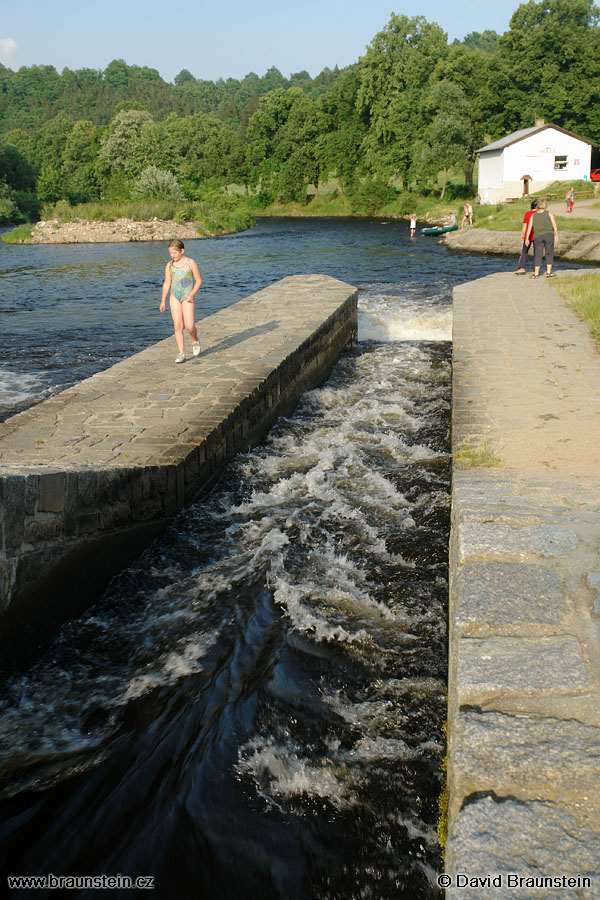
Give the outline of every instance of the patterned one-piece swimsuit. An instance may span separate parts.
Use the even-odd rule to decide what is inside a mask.
[[[171,275],[172,279],[171,286],[171,295],[181,303],[188,299],[194,285],[194,281],[193,274],[190,263],[186,263],[186,268],[178,268],[172,261],[171,266]]]

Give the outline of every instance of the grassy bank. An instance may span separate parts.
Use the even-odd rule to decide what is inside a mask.
[[[1,237],[2,242],[10,244],[24,243],[31,239],[32,233],[30,225],[18,225],[10,231],[3,233]]]
[[[231,233],[245,230],[253,225],[255,217],[262,216],[320,217],[337,216],[373,216],[395,218],[407,217],[415,213],[421,222],[445,222],[453,211],[459,217],[462,213],[462,203],[452,199],[441,202],[435,197],[405,192],[393,192],[393,196],[381,202],[369,195],[369,191],[351,196],[335,189],[324,193],[308,196],[305,202],[273,203],[265,205],[259,196],[217,195],[201,201],[129,201],[120,203],[100,201],[70,206],[66,201],[43,206],[41,220],[61,223],[82,222],[113,222],[119,219],[129,219],[135,221],[174,221],[180,224],[193,223],[200,235]],[[21,243],[31,238],[31,224],[21,226],[1,235],[5,243]]]
[[[588,324],[592,335],[600,349],[600,273],[592,273],[572,278],[564,278],[556,279],[554,283],[559,291],[566,301],[574,310],[579,317]]]
[[[406,218],[415,213],[420,221],[434,222],[445,221],[453,212],[457,217],[462,216],[462,202],[455,199],[440,201],[437,197],[425,196],[408,192],[400,192],[393,198],[380,204],[370,202],[369,197],[355,198],[343,193],[336,192],[312,195],[303,203],[297,201],[285,203],[277,202],[255,211],[255,215],[304,217],[351,216],[363,217],[370,216],[396,218]]]
[[[122,218],[143,222],[157,219],[163,221],[174,221],[179,224],[192,223],[200,235],[232,233],[245,230],[254,224],[253,208],[241,198],[229,198],[223,194],[216,201],[145,201],[141,200],[121,202],[95,201],[83,204],[72,205],[65,201],[44,205],[41,212],[41,220],[55,220],[59,223],[82,222],[113,222]],[[21,243],[30,239],[32,225],[20,225],[1,236],[4,243]]]

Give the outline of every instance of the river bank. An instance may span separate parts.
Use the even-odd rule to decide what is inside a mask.
[[[463,230],[446,234],[440,239],[449,249],[462,252],[491,253],[518,256],[522,247],[520,231],[510,232],[491,231],[481,228]],[[600,232],[572,232],[562,231],[559,236],[559,241],[554,253],[558,258],[594,263],[600,263]]]
[[[146,221],[138,221],[127,218],[120,218],[113,221],[91,221],[87,220],[62,222],[57,218],[39,221],[30,228],[31,236],[15,242],[31,244],[42,244],[97,243],[164,240],[175,239],[188,240],[214,236],[207,230],[199,229],[197,225],[191,222],[178,223],[173,220],[161,220],[157,218]]]
[[[7,243],[34,244],[61,244],[127,242],[138,241],[161,241],[174,239],[189,240],[215,236],[217,234],[192,222],[178,223],[174,220],[164,220],[156,218],[144,222],[123,217],[112,221],[100,221],[80,220],[64,222],[56,218],[47,219],[28,226],[19,226],[19,234],[13,234]],[[275,215],[280,217],[307,218],[306,208],[304,212],[289,210],[276,214],[270,213],[265,218]],[[420,220],[422,224],[445,224],[447,217],[429,216]],[[386,219],[410,219],[409,215],[385,216]],[[219,229],[219,234],[234,233],[241,229]],[[365,216],[357,214],[346,218],[365,218]]]

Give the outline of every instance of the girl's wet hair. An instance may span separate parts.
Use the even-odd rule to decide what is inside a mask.
[[[184,244],[181,240],[177,239],[175,239],[169,242],[168,248],[170,249],[172,248],[178,250],[184,250]]]

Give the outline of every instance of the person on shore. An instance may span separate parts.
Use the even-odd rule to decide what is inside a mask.
[[[565,196],[566,208],[566,212],[569,213],[572,211],[573,206],[572,208],[573,189],[569,188]]]
[[[535,199],[531,201],[530,210],[526,211],[524,215],[521,233],[521,238],[523,243],[521,253],[518,264],[518,268],[514,274],[523,275],[526,273],[526,263],[529,249],[533,244],[533,251],[535,255],[535,239],[533,227],[527,242],[526,237],[528,226],[537,206],[538,201]]]
[[[168,251],[172,261],[166,264],[161,303],[159,307],[160,312],[164,312],[166,308],[166,300],[168,296],[178,351],[178,355],[174,361],[181,364],[186,360],[184,345],[184,326],[192,338],[192,352],[194,356],[198,356],[200,352],[197,330],[194,321],[194,298],[202,284],[202,279],[197,263],[185,255],[183,242],[177,239],[171,241],[168,246]]]
[[[536,209],[529,222],[525,238],[526,243],[535,229],[534,266],[534,274],[529,277],[538,279],[544,252],[546,260],[546,277],[556,277],[552,270],[555,246],[558,242],[558,232],[555,217],[547,208],[546,200],[539,200]]]
[[[472,206],[470,202],[467,202],[467,209],[469,224],[471,227],[473,224],[473,210]]]
[[[571,213],[573,212],[574,204],[575,192],[573,187],[571,190],[571,194],[569,206],[569,212]]]
[[[417,224],[417,219],[416,214],[412,214],[410,220],[410,236],[413,237],[415,236]]]
[[[465,202],[463,206],[463,214],[461,224],[461,228],[462,230],[465,226],[468,220],[468,204]]]
[[[457,222],[456,215],[453,213],[451,213],[449,219],[449,224],[451,227],[455,226]]]

